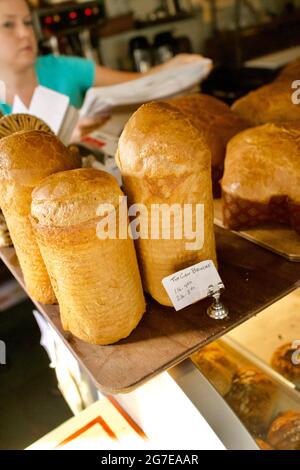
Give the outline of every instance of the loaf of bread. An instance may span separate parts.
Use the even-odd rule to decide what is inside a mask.
[[[289,224],[300,234],[300,125],[296,123],[286,124],[268,124],[246,130],[232,138],[227,147],[224,175],[222,181],[222,188],[224,203],[223,212],[224,224],[231,229],[238,230],[255,226],[265,222],[275,222]]]
[[[14,114],[12,115],[8,115],[4,117],[1,114],[0,119],[0,139],[4,137],[8,136],[16,132],[26,130],[40,130],[51,133],[52,132],[48,126],[41,120],[33,116],[25,114]],[[3,214],[0,208],[0,246],[3,247],[12,245],[12,243],[8,228]]]
[[[300,450],[300,413],[296,411],[291,411],[291,410],[283,413],[273,421],[268,433],[268,442],[277,450]]]
[[[212,384],[221,395],[224,396],[230,391],[234,375],[237,373],[237,365],[223,349],[216,344],[210,344],[191,356],[193,360],[200,370]]]
[[[204,134],[207,143],[211,151],[212,161],[212,173],[213,191],[214,197],[220,197],[220,186],[219,182],[223,174],[225,154],[227,142],[236,134],[246,128],[248,125],[223,102],[211,96],[203,94],[194,94],[176,98],[166,101],[171,105],[177,108],[189,118],[197,129]]]
[[[240,369],[233,379],[232,386],[226,397],[228,403],[248,429],[250,433],[258,437],[264,435],[268,427],[274,411],[276,394],[276,388],[272,381],[264,374],[258,370],[250,367],[246,367]]]
[[[204,137],[186,116],[176,109],[166,103],[153,102],[142,106],[132,116],[126,125],[119,142],[116,160],[122,175],[124,188],[130,205],[141,204],[139,220],[142,233],[137,237],[136,244],[144,287],[159,303],[168,306],[172,304],[162,284],[163,278],[177,271],[201,261],[210,259],[216,263],[216,256],[213,223],[213,206],[211,172],[211,154]],[[194,234],[188,235],[186,229],[192,225],[195,230],[197,219],[200,224]],[[183,216],[188,204],[190,215]],[[163,230],[169,220],[170,231]],[[170,215],[171,206],[174,216]]]
[[[40,249],[51,279],[60,307],[62,324],[65,329],[86,342],[98,344],[110,344],[128,336],[140,321],[145,310],[145,303],[133,240],[129,236],[122,238],[119,234],[128,232],[128,219],[119,219],[119,209],[120,199],[123,195],[114,177],[105,172],[94,169],[81,169],[55,174],[45,178],[33,192],[32,199],[31,219]],[[99,236],[99,223],[104,222],[106,210],[100,214],[101,207],[108,204],[109,217],[116,217],[116,234],[112,231],[106,239]]]
[[[299,364],[300,357],[300,353],[299,355],[297,363],[293,363],[293,356],[296,352],[296,350],[292,348],[291,342],[284,344],[277,349],[273,354],[271,360],[271,365],[274,369],[296,385],[300,387],[300,362]]]
[[[282,70],[279,75],[276,79],[276,81],[283,81],[291,83],[296,80],[300,80],[300,58],[298,58],[286,65]]]
[[[41,131],[24,131],[15,133],[0,140],[0,205],[4,214],[9,230],[23,273],[27,289],[32,298],[43,303],[55,303],[55,298],[46,269],[34,236],[29,218],[30,212],[32,190],[46,175],[62,170],[70,169],[80,166],[80,160],[72,154],[54,135]]]
[[[291,87],[291,82],[288,80],[275,80],[272,84],[265,85],[237,100],[232,106],[232,110],[234,111],[251,126],[256,126],[267,123],[277,123],[287,121],[300,121],[300,106],[292,102],[292,95],[294,91]]]

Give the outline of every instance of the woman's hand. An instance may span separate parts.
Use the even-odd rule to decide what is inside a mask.
[[[179,67],[184,65],[201,61],[204,57],[197,54],[193,54],[183,53],[177,55],[168,61],[160,65],[155,66],[151,68],[148,72],[143,73],[135,72],[127,72],[115,70],[102,66],[96,66],[95,82],[93,86],[97,87],[108,86],[112,85],[126,82],[137,79],[150,74],[169,69]]]
[[[86,135],[98,129],[103,126],[106,122],[108,120],[109,116],[104,116],[102,117],[96,117],[86,118],[80,119],[80,120],[77,124],[74,130],[71,138],[71,142],[74,143],[78,142]]]
[[[160,65],[152,67],[146,74],[151,74],[156,72],[170,69],[179,67],[185,65],[202,61],[204,58],[203,56],[196,54],[181,53],[175,56],[166,62]]]

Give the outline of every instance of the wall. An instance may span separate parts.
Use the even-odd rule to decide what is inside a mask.
[[[209,0],[192,0],[193,5],[197,10],[197,15],[195,19],[188,20],[167,25],[153,27],[139,32],[135,31],[116,36],[109,38],[103,39],[101,49],[104,64],[114,68],[129,68],[128,51],[128,42],[131,38],[140,33],[147,36],[150,41],[157,32],[170,30],[176,35],[188,35],[192,43],[195,52],[202,53],[204,43],[211,33],[211,18],[209,4]],[[234,16],[234,0],[216,0],[218,11],[218,23],[219,29],[235,29]],[[159,5],[159,0],[107,0],[108,4],[116,6],[118,2],[127,3],[128,7],[135,12],[136,17],[143,17]],[[265,16],[265,12],[279,13],[282,9],[287,0],[248,0],[259,14],[262,20]],[[241,26],[247,26],[255,24],[255,18],[246,7],[242,7]],[[294,5],[300,8],[300,0],[294,0]]]

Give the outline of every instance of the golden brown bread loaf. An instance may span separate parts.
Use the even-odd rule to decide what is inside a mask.
[[[300,413],[295,411],[287,411],[283,413],[273,421],[268,433],[268,441],[275,449],[280,450],[300,450]]]
[[[216,344],[211,344],[206,346],[192,356],[193,360],[200,370],[212,384],[221,395],[224,396],[229,392],[232,384],[233,377],[237,371],[237,365],[223,349]]]
[[[264,222],[277,222],[291,225],[300,234],[300,123],[288,123],[286,124],[268,124],[246,130],[232,138],[227,147],[224,175],[222,181],[222,189],[224,202],[223,211],[224,224],[231,229],[238,230],[255,226]]]
[[[220,197],[220,186],[219,182],[223,174],[225,154],[227,142],[236,134],[246,128],[248,125],[223,102],[211,96],[203,94],[194,94],[180,97],[165,101],[177,108],[189,118],[197,129],[204,134],[207,143],[211,151],[212,161],[212,173],[213,191],[214,197]]]
[[[292,98],[293,88],[292,90],[290,80],[276,80],[272,83],[264,86],[250,93],[234,102],[231,109],[252,126],[256,126],[267,123],[278,123],[288,121],[300,121],[300,106],[293,103]]]
[[[276,79],[276,81],[279,80],[283,81],[290,82],[290,84],[295,80],[300,80],[300,58],[298,58],[286,65],[282,70],[279,75]]]
[[[26,130],[41,130],[52,133],[49,127],[41,120],[33,116],[25,114],[19,114],[7,115],[4,118],[0,112],[0,139],[4,137],[8,136],[16,132]],[[0,209],[0,246],[8,246],[12,245],[11,237],[10,237],[7,225],[3,214]]]
[[[37,131],[24,131],[15,133],[0,140],[0,202],[21,267],[29,294],[36,300],[45,303],[55,303],[55,298],[45,266],[41,257],[29,219],[31,202],[31,193],[35,186],[46,176],[54,172],[66,169],[70,169],[80,166],[80,162],[55,136],[45,132]]]
[[[117,235],[115,239],[100,239],[97,235],[97,225],[101,220],[101,216],[97,217],[97,210],[101,204],[112,204],[111,213],[119,219],[119,199],[123,194],[113,176],[95,169],[81,169],[54,174],[43,180],[32,194],[32,221],[42,255],[46,265],[60,306],[61,318],[64,329],[86,342],[100,344],[110,344],[128,336],[140,321],[145,310],[145,304],[140,276],[133,242],[131,238],[122,239]],[[121,223],[128,230],[128,218]]]
[[[291,342],[284,344],[277,349],[273,354],[271,360],[271,365],[274,369],[296,385],[300,386],[300,364],[294,364],[292,360],[293,356],[296,352],[292,347]]]
[[[216,263],[215,241],[213,226],[213,207],[211,173],[211,155],[204,137],[193,125],[189,119],[176,109],[165,103],[152,102],[142,106],[132,116],[126,125],[119,142],[116,160],[122,175],[124,188],[130,204],[143,204],[147,212],[142,210],[140,216],[140,225],[147,228],[148,238],[144,235],[136,240],[136,244],[144,288],[155,300],[164,305],[171,306],[172,304],[162,284],[163,278],[177,271],[201,261],[211,259]],[[196,243],[192,248],[188,245],[192,240],[185,236],[183,224],[187,217],[176,223],[175,218],[169,218],[169,207],[175,204],[183,212],[185,204],[190,204],[192,211],[190,221],[196,222],[196,204],[202,204],[204,208],[204,220],[201,219],[201,228],[196,234],[200,236],[201,229],[204,229],[204,242]],[[170,221],[170,234],[164,235],[162,229],[162,219]],[[159,217],[155,217],[151,211],[155,203],[160,208]],[[181,239],[176,232],[178,228],[183,230]],[[157,238],[152,236],[157,230]]]
[[[268,427],[274,410],[275,403],[276,389],[272,381],[264,374],[258,370],[250,367],[246,367],[240,369],[233,379],[232,386],[226,397],[227,402],[232,408],[251,433],[256,436],[260,436],[264,434]]]

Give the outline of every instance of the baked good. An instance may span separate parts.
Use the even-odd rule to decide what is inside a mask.
[[[282,69],[280,73],[276,79],[276,81],[283,81],[290,82],[290,84],[295,80],[300,80],[300,57],[289,63]]]
[[[275,222],[287,224],[291,226],[300,234],[300,125],[296,123],[288,123],[284,124],[270,124],[248,129],[233,137],[228,144],[227,148],[224,175],[221,183],[224,203],[223,208],[223,216],[224,224],[231,229],[238,230],[255,226],[265,222]]]
[[[95,169],[80,169],[71,171],[57,173],[44,179],[32,193],[32,221],[42,255],[48,270],[60,307],[61,317],[63,328],[88,343],[103,344],[110,344],[128,336],[140,321],[145,310],[145,303],[133,240],[128,236],[122,239],[117,231],[105,239],[99,237],[100,224],[105,222],[104,214],[99,213],[101,206],[109,204],[109,215],[116,218],[117,229],[128,231],[128,219],[119,219],[119,209],[120,199],[123,195],[115,178],[109,174]]]
[[[46,132],[52,132],[48,126],[41,120],[33,116],[25,114],[18,114],[8,115],[4,117],[0,113],[0,139],[9,135],[15,132],[25,130],[43,130]],[[12,245],[11,237],[10,237],[7,225],[3,214],[0,209],[0,247],[8,246]]]
[[[216,344],[211,344],[206,346],[192,356],[193,360],[200,370],[212,384],[221,395],[224,396],[228,393],[231,387],[233,377],[237,371],[237,365],[223,349]]]
[[[227,142],[236,134],[246,128],[248,125],[223,102],[212,96],[201,94],[193,94],[185,96],[179,97],[166,101],[171,105],[177,108],[189,118],[197,129],[204,134],[207,143],[211,151],[212,159],[212,171],[213,191],[214,197],[220,197],[220,186],[219,182],[223,174],[225,154]]]
[[[256,126],[267,123],[277,123],[287,121],[300,121],[300,105],[295,105],[292,101],[292,94],[294,90],[291,88],[291,84],[289,80],[276,80],[270,84],[265,85],[251,92],[234,102],[231,109],[252,126]]]
[[[262,450],[274,450],[273,447],[270,446],[267,442],[263,440],[258,438],[258,439],[255,440],[257,444],[260,448]]]
[[[34,116],[27,114],[13,114],[4,116],[0,120],[0,139],[4,137],[8,136],[16,132],[22,131],[37,130],[46,132],[54,134],[53,133],[50,128],[45,122],[38,118]]]
[[[123,184],[130,205],[139,204],[141,209],[139,217],[141,234],[136,238],[136,244],[144,288],[156,301],[170,307],[172,304],[162,284],[163,278],[198,262],[210,259],[216,263],[216,256],[213,223],[213,206],[211,172],[211,155],[204,137],[185,115],[167,103],[151,102],[140,107],[129,119],[120,138],[116,158],[117,164],[122,174]],[[196,234],[186,235],[190,226],[195,227],[198,219]],[[170,231],[163,229],[169,221]],[[175,216],[170,216],[171,211]]]
[[[43,303],[55,303],[55,298],[46,269],[40,254],[32,229],[29,218],[31,202],[31,193],[33,189],[43,178],[51,173],[80,166],[80,162],[54,135],[40,131],[22,131],[0,139],[0,205],[4,214],[15,249],[21,266],[28,292],[34,299]]]
[[[300,413],[296,411],[291,411],[291,410],[283,413],[273,421],[268,432],[268,441],[275,449],[280,450],[300,450]]]
[[[276,349],[272,356],[271,361],[271,365],[274,369],[296,385],[300,385],[300,363],[296,364],[293,363],[293,355],[297,353],[296,349],[291,347],[293,346],[290,342],[280,346],[280,347]],[[298,352],[298,359],[300,359],[300,355]]]
[[[264,374],[255,368],[249,367],[245,367],[240,369],[233,379],[231,388],[226,397],[227,402],[232,408],[247,428],[249,432],[256,436],[262,436],[267,429],[273,413],[275,402],[276,389],[272,381]]]

